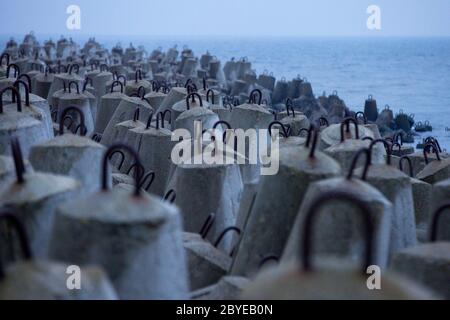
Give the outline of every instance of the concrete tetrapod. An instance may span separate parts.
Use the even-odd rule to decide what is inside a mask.
[[[53,139],[40,144],[34,145],[31,149],[29,158],[32,165],[37,171],[70,176],[81,182],[82,186],[81,193],[92,193],[100,188],[98,177],[101,171],[100,163],[105,150],[104,146],[91,140],[85,136],[84,116],[81,110],[76,107],[69,107],[64,110],[60,123],[59,136]],[[79,125],[80,129],[80,136],[70,133],[64,134],[63,120],[67,114],[72,111],[77,112],[81,121]]]
[[[86,134],[92,133],[94,130],[94,122],[91,105],[91,101],[87,95],[80,91],[78,83],[74,82],[70,82],[68,85],[68,91],[61,95],[59,99],[58,106],[58,114],[57,121],[58,123],[63,119],[62,114],[68,114],[64,112],[66,108],[76,107],[80,109],[84,116],[84,123]],[[74,121],[76,120],[80,121],[78,112],[71,111],[68,115],[70,115]],[[76,91],[71,88],[75,87]]]
[[[450,179],[446,179],[437,183],[432,186],[432,199],[431,212],[436,211],[439,207],[448,202],[448,200],[450,197]],[[441,214],[439,218],[439,224],[436,225],[437,230],[436,231],[441,239],[445,241],[450,241],[450,215]],[[427,222],[431,222],[433,217],[428,216],[428,220]],[[430,227],[432,224],[430,223]]]
[[[98,107],[94,130],[97,133],[103,134],[104,131],[109,122],[118,106],[122,100],[124,96],[123,87],[124,86],[122,82],[116,80],[112,83],[111,87],[110,92],[100,97],[100,101]],[[120,91],[115,91],[116,86],[120,86]]]
[[[246,278],[242,277],[234,276],[224,276],[215,284],[198,290],[191,293],[191,300],[214,300],[216,301],[221,300],[238,300],[244,289],[250,284],[250,280]]]
[[[262,129],[267,130],[270,124],[273,120],[273,116],[265,107],[261,105],[262,99],[262,91],[257,89],[251,92],[248,103],[240,105],[232,109],[230,121],[231,127],[235,129],[241,129],[245,131],[252,129],[256,130],[258,132]],[[260,161],[257,162],[259,163],[249,166],[242,167],[242,174],[244,184],[251,183],[256,183],[259,181],[260,173]],[[258,146],[259,138],[257,133],[256,137],[250,136],[249,144],[246,144],[245,157],[250,158],[249,147],[253,144]]]
[[[280,166],[278,174],[262,176],[253,208],[244,225],[244,231],[231,272],[233,275],[252,276],[258,271],[260,262],[268,252],[280,256],[286,244],[289,235],[307,190],[310,183],[324,179],[335,177],[341,174],[341,169],[338,163],[323,153],[316,150],[318,132],[312,125],[305,147],[280,148],[279,153]],[[276,214],[282,211],[282,215]]]
[[[369,147],[370,143],[367,139],[361,140],[359,134],[359,130],[364,127],[358,125],[356,121],[351,118],[347,118],[341,123],[340,132],[340,143],[332,145],[324,150],[324,153],[333,158],[341,165],[343,171],[348,172],[352,163],[352,161],[356,153],[363,148]],[[372,162],[377,164],[385,162],[384,156],[386,153],[383,149],[375,148],[371,149],[372,153],[371,160],[372,158]],[[349,138],[345,138],[350,136],[350,123],[354,123],[355,133],[355,139]],[[372,132],[369,130],[370,134]]]
[[[79,191],[80,185],[75,179],[68,177],[50,174],[35,172],[26,173],[18,138],[12,138],[11,145],[16,171],[16,180],[11,183],[4,189],[0,195],[0,202],[3,206],[7,206],[13,210],[22,221],[30,238],[31,246],[37,257],[43,258],[47,257],[51,229],[53,225],[54,215],[55,208],[58,204],[76,196]]]
[[[182,161],[175,166],[168,182],[167,190],[172,189],[177,192],[176,200],[175,202],[180,209],[183,216],[184,224],[184,230],[188,232],[197,232],[211,212],[215,212],[216,216],[216,221],[208,237],[213,242],[225,228],[235,225],[243,189],[243,185],[239,167],[234,161],[228,161],[235,153],[226,153],[224,163],[211,163],[203,161],[202,150],[203,146],[200,145],[200,154],[193,153],[191,157],[186,161]],[[231,239],[227,238],[222,242],[221,249],[227,250],[231,250]],[[229,148],[223,150],[214,142],[215,147],[217,154],[222,154]],[[198,142],[188,141],[183,141],[187,148],[191,148],[193,144]],[[205,148],[209,148],[208,144]]]
[[[104,131],[101,141],[102,145],[108,146],[112,145],[117,139],[124,138],[118,136],[117,127],[116,125],[120,123],[128,120],[133,119],[136,109],[136,108],[140,108],[140,117],[146,119],[154,110],[143,97],[133,96],[132,97],[124,96],[114,112]]]
[[[174,124],[173,129],[185,129],[190,132],[191,136],[195,136],[195,122],[200,121],[202,125],[202,130],[212,129],[215,123],[219,121],[218,115],[210,110],[206,109],[209,105],[204,105],[202,99],[198,93],[192,93],[187,96],[185,101],[187,110],[182,112],[179,116],[171,116],[176,119]],[[191,98],[198,105],[194,106],[191,106],[192,101],[190,102]],[[174,105],[172,113],[177,113],[176,108],[177,105]],[[196,102],[195,98],[196,96],[199,102]]]
[[[11,155],[11,136],[19,138],[23,143],[23,153],[27,159],[31,146],[47,140],[50,138],[46,124],[41,120],[41,114],[35,108],[26,106],[22,109],[22,102],[19,91],[14,86],[3,89],[0,93],[0,155]],[[8,91],[12,91],[12,94],[15,98],[16,102],[5,106],[3,102],[4,94]]]
[[[128,144],[134,146],[142,160],[145,171],[151,171],[155,172],[155,179],[149,191],[157,195],[162,196],[165,194],[168,181],[171,170],[172,161],[171,160],[171,154],[176,142],[171,140],[171,131],[165,128],[164,129],[165,118],[164,114],[159,113],[156,118],[156,123],[152,124],[153,114],[150,115],[146,125],[138,126],[129,130],[126,136],[126,140]]]
[[[211,228],[215,220],[215,215],[211,214],[205,222],[199,234],[195,233],[183,233],[183,245],[186,251],[189,271],[190,287],[192,291],[207,287],[216,283],[228,272],[231,264],[231,257],[224,252],[216,248],[219,243],[217,241],[213,244],[206,239]],[[217,240],[224,239],[222,237]]]
[[[383,194],[369,184],[364,182],[370,162],[370,150],[364,148],[356,154],[351,168],[346,177],[341,177],[321,180],[310,184],[299,212],[296,217],[280,262],[284,264],[298,260],[298,253],[302,250],[299,246],[304,233],[307,213],[315,199],[327,193],[342,190],[352,194],[371,208],[369,212],[374,234],[373,241],[375,245],[373,249],[373,261],[383,269],[387,264],[389,253],[390,228],[392,217],[392,205]],[[321,232],[315,236],[315,250],[321,255],[344,257],[351,260],[361,259],[363,238],[362,231],[364,227],[349,217],[355,212],[355,208],[347,202],[334,201],[326,206],[327,215],[321,215],[317,220],[317,224]],[[361,155],[366,155],[365,169],[361,179],[354,178],[353,171]]]
[[[368,202],[363,194],[335,190],[328,191],[312,198],[309,208],[305,213],[301,237],[296,247],[301,247],[301,264],[297,262],[279,266],[274,268],[266,269],[245,289],[242,295],[242,299],[258,300],[285,299],[306,300],[319,299],[380,300],[392,299],[396,300],[409,299],[430,299],[434,298],[432,293],[418,285],[391,272],[383,272],[383,284],[381,290],[368,290],[367,283],[367,271],[369,267],[378,264],[373,254],[376,242],[373,238],[375,230],[371,217],[376,215],[375,210]],[[327,204],[346,201],[350,205],[355,206],[360,217],[363,222],[361,231],[365,240],[362,266],[357,268],[353,265],[343,263],[342,259],[334,261],[325,260],[316,271],[311,262],[311,255],[313,238],[312,223],[319,218],[318,214]],[[336,213],[347,215],[347,211],[341,211]],[[318,243],[316,241],[315,250]]]
[[[394,257],[392,263],[392,268],[397,271],[408,276],[433,290],[445,299],[450,299],[450,238],[447,233],[442,240],[437,240],[441,236],[439,231],[444,230],[448,231],[448,221],[450,221],[448,212],[450,208],[450,204],[448,203],[438,208],[434,214],[430,226],[430,242],[414,247],[403,250],[397,253]],[[445,216],[447,224],[441,224]]]
[[[416,178],[431,184],[434,184],[440,181],[445,180],[450,178],[450,158],[445,159],[440,157],[440,153],[437,146],[432,143],[427,143],[424,148],[423,153],[425,160],[426,165],[424,169],[417,174]],[[436,161],[429,162],[427,153],[428,149],[433,150],[436,156]]]
[[[67,275],[68,265],[58,262],[38,259],[36,260],[30,245],[25,228],[17,217],[13,213],[3,209],[0,215],[0,220],[7,223],[10,228],[16,232],[20,242],[22,260],[11,263],[6,266],[5,261],[0,261],[0,300],[95,300],[113,300],[117,299],[116,293],[110,281],[102,269],[91,266],[84,266],[81,268],[82,272],[81,282],[82,290],[68,290],[67,284]],[[12,246],[12,243],[3,243],[7,246]]]
[[[370,164],[368,171],[364,180],[380,191],[393,205],[390,238],[390,257],[394,253],[405,248],[416,245],[417,241],[416,227],[414,205],[411,180],[406,174],[391,165],[390,151],[385,164]],[[374,147],[377,143],[383,143],[388,149],[388,143],[382,139],[372,141],[369,150],[373,153]],[[356,170],[357,174],[363,173],[363,169],[360,168]]]
[[[121,299],[185,299],[188,294],[188,286],[185,256],[182,245],[181,226],[181,219],[177,208],[153,196],[142,194],[140,187],[140,174],[135,173],[135,188],[133,192],[119,189],[108,190],[107,179],[107,165],[110,154],[118,149],[124,149],[134,156],[137,164],[141,165],[137,153],[128,146],[119,144],[108,148],[103,160],[102,190],[84,198],[68,202],[58,207],[52,237],[51,256],[59,260],[79,264],[97,264],[103,267],[110,277]]]
[[[409,157],[405,155],[400,158],[399,163],[399,167],[400,171],[404,171],[404,164],[405,160],[409,166],[409,173],[412,189],[415,216],[417,235],[418,240],[422,242],[425,240],[428,228],[428,224],[430,219],[430,215],[432,211],[432,200],[435,204],[437,202],[433,200],[438,192],[434,188],[431,184],[425,182],[417,179],[413,177],[413,168],[412,163]]]

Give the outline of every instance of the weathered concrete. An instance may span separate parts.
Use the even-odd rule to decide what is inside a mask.
[[[25,182],[21,184],[15,181],[5,188],[0,195],[0,204],[11,207],[23,223],[29,237],[31,248],[37,258],[46,258],[50,241],[50,232],[53,225],[54,214],[56,206],[70,199],[76,198],[80,189],[80,183],[72,178],[57,175],[41,173],[25,173],[24,178]]]
[[[191,293],[191,299],[194,300],[238,300],[242,292],[250,283],[248,279],[243,277],[229,276],[224,276],[219,282],[211,286],[204,288],[198,290]]]
[[[8,266],[5,271],[5,277],[0,284],[0,299],[3,300],[117,300],[117,295],[113,286],[103,270],[97,267],[86,266],[81,268],[81,290],[68,290],[66,283],[68,275],[66,271],[69,265],[60,263],[44,261],[22,261]]]
[[[242,294],[242,299],[247,300],[341,300],[425,300],[437,298],[432,292],[420,285],[415,283],[392,272],[383,272],[382,290],[367,290],[367,276],[361,273],[360,269],[346,265],[339,261],[333,261],[328,260],[324,263],[320,263],[315,272],[303,272],[298,264],[290,264],[267,270],[259,275]]]
[[[226,253],[215,248],[209,241],[205,240],[198,234],[185,232],[183,235],[183,245],[186,251],[188,266],[191,291],[197,290],[216,283],[228,272],[231,264],[231,258]]]
[[[450,242],[437,242],[433,243],[429,243],[406,249],[397,253],[392,260],[392,268],[398,272],[403,274],[428,287],[445,299],[450,299]]]
[[[387,265],[389,253],[389,245],[391,230],[392,213],[393,207],[390,201],[379,191],[367,183],[358,179],[333,178],[318,181],[310,184],[299,212],[293,225],[281,260],[283,264],[300,259],[299,255],[302,251],[300,247],[303,234],[304,219],[308,209],[316,197],[326,192],[340,190],[344,190],[363,199],[373,209],[371,218],[374,230],[374,244],[373,261],[378,265],[383,268]],[[357,261],[361,259],[364,239],[362,224],[356,215],[358,209],[352,204],[336,200],[325,205],[321,212],[315,219],[314,229],[321,232],[315,232],[313,238],[315,255],[327,255],[343,257],[352,261]]]
[[[123,190],[115,189],[111,191],[93,194],[86,198],[68,202],[58,207],[52,236],[51,257],[63,261],[80,264],[96,264],[101,266],[106,270],[114,285],[121,299],[183,299],[188,297],[188,286],[185,256],[182,245],[181,232],[181,219],[177,208],[153,196],[143,194],[138,198]]]
[[[100,182],[98,178],[101,171],[101,160],[106,149],[103,145],[97,143],[88,138],[70,134],[64,134],[53,139],[41,144],[36,145],[31,148],[29,159],[34,168],[38,171],[70,176],[82,183],[81,194],[87,194],[95,191],[100,188]]]
[[[252,276],[258,271],[260,262],[267,254],[281,255],[298,212],[310,183],[340,175],[341,171],[340,165],[320,151],[315,151],[314,158],[310,158],[310,149],[303,147],[298,148],[280,148],[279,159],[280,163],[278,175],[262,176],[259,184],[258,191],[253,209],[246,221],[243,235],[240,242],[238,251],[232,267],[232,275]]]

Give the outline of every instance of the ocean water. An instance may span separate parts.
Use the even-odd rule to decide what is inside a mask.
[[[315,94],[320,96],[324,91],[329,94],[335,90],[351,109],[358,111],[363,109],[365,99],[371,94],[376,99],[380,110],[387,104],[397,113],[401,110],[406,113],[415,115],[415,121],[429,121],[433,127],[433,132],[423,134],[424,137],[432,135],[439,139],[441,146],[450,150],[450,132],[445,129],[450,126],[450,38],[237,38],[177,38],[113,37],[99,36],[95,39],[109,49],[119,42],[126,48],[131,41],[134,46],[142,45],[149,51],[158,47],[166,49],[177,45],[179,49],[185,45],[194,50],[195,55],[200,55],[208,51],[224,62],[231,58],[247,57],[256,71],[261,74],[266,69],[278,78],[284,77],[289,80],[299,75],[306,78],[312,83]],[[0,37],[0,48],[4,48],[6,42],[9,37]],[[87,36],[78,36],[73,39],[81,43],[87,40]],[[38,36],[39,40],[47,40],[49,36]],[[52,36],[53,40],[57,40],[59,36]],[[415,143],[422,140],[419,135]],[[21,41],[21,37],[14,38]]]

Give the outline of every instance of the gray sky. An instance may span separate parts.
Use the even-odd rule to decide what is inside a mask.
[[[23,0],[0,0],[1,8],[9,7],[8,11],[2,10],[3,17],[0,21],[0,35],[25,34],[33,29],[38,34],[57,34],[136,35],[161,36],[177,35],[200,36],[358,36],[370,35],[387,36],[450,36],[450,0],[270,0],[41,0],[37,1]],[[73,3],[81,7],[81,31],[71,31],[66,28],[66,8]],[[369,31],[366,26],[367,15],[366,8],[371,4],[381,7],[382,30],[378,31]]]

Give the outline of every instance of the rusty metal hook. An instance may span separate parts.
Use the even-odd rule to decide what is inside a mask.
[[[204,239],[205,239],[214,223],[215,223],[216,217],[215,213],[211,213],[207,218],[202,227],[199,233],[203,240]]]
[[[223,140],[224,144],[226,142],[226,138],[227,130],[231,130],[232,128],[228,121],[221,120],[219,121],[218,121],[214,124],[212,129],[216,130],[218,126],[220,125],[224,125],[228,128],[224,131],[223,136]]]
[[[59,135],[63,135],[64,133],[64,121],[65,117],[70,111],[74,111],[77,113],[78,113],[80,120],[80,126],[84,128],[86,128],[85,123],[85,119],[83,111],[79,108],[75,106],[70,106],[63,111],[61,115],[61,119],[59,125]],[[85,136],[87,131],[81,130],[80,133],[81,136]]]
[[[92,88],[93,86],[93,82],[92,78],[88,77],[86,77],[85,79],[85,83],[84,81],[82,92],[85,92],[89,83],[91,86]]]
[[[310,153],[309,157],[312,158],[314,158],[315,150],[316,150],[319,133],[315,125],[314,124],[310,124],[310,130],[309,128],[307,139],[305,145],[308,148],[310,148]],[[312,139],[312,143],[311,145],[311,141]]]
[[[347,134],[348,133],[350,133],[350,123],[353,123],[355,128],[355,139],[359,139],[359,130],[357,122],[355,119],[351,118],[346,118],[341,124],[340,130],[341,134],[341,143],[345,141],[344,126],[345,126]]]
[[[217,248],[225,236],[228,232],[233,231],[235,232],[240,236],[242,232],[241,233],[241,229],[235,226],[230,226],[223,230],[222,232],[217,239],[214,244],[215,245],[213,246]],[[232,256],[232,253],[229,255]]]
[[[248,103],[251,104],[255,104],[256,102],[256,100],[255,95],[258,94],[259,96],[258,103],[256,104],[261,105],[262,99],[262,91],[259,89],[253,89],[255,90],[251,91],[249,101]]]
[[[186,98],[186,104],[187,110],[190,110],[190,104],[189,99],[192,98],[192,102],[195,102],[195,98],[196,96],[199,100],[200,107],[203,107],[203,102],[201,97],[198,93],[194,92],[189,94],[188,94]]]
[[[142,80],[142,73],[141,69],[137,69],[135,73],[135,82],[137,83],[138,81]]]
[[[176,198],[176,194],[175,190],[172,189],[168,191],[164,197],[164,200],[167,201],[172,204],[175,202]]]
[[[312,226],[315,218],[316,218],[319,211],[323,206],[333,200],[337,200],[349,202],[354,204],[359,208],[358,212],[364,223],[365,239],[365,255],[364,264],[361,270],[365,275],[368,266],[373,265],[373,225],[370,214],[372,211],[369,205],[360,197],[345,191],[332,191],[330,192],[326,192],[318,196],[311,204],[306,214],[303,227],[303,235],[301,249],[302,247],[302,264],[303,270],[307,272],[312,270],[310,258],[311,254],[312,232]]]
[[[29,91],[28,85],[22,80],[16,80],[13,84],[13,85],[20,93],[20,90],[19,85],[22,84],[25,90],[25,106],[30,106]],[[14,94],[12,97],[12,101],[13,103],[17,101],[15,101],[16,96]]]
[[[150,171],[152,172],[148,172],[142,179],[141,185],[141,189],[145,184],[145,182],[149,179],[150,179],[147,185],[144,189],[144,190],[148,191],[148,190],[151,186],[153,183],[155,179],[156,175],[154,171]]]
[[[210,89],[209,89],[206,94],[206,98],[207,102],[210,102],[210,98],[211,100],[211,104],[215,105],[215,97],[214,90]],[[211,99],[210,97],[211,95]]]
[[[392,150],[389,145],[387,141],[384,139],[378,139],[374,140],[370,143],[369,150],[371,154],[371,163],[372,161],[372,155],[374,146],[379,143],[383,143],[384,146],[387,154],[386,163],[388,165],[392,164],[391,163],[391,158]]]
[[[367,148],[363,148],[357,152],[354,157],[351,164],[348,175],[347,174],[347,179],[350,180],[353,178],[353,173],[357,163],[357,161],[362,154],[366,154],[366,161],[364,166],[363,173],[361,178],[362,180],[366,180],[369,167],[371,163],[371,151]]]
[[[111,91],[109,92],[113,93],[114,91],[115,86],[118,85],[120,86],[120,92],[123,93],[124,89],[124,85],[118,80],[117,80],[113,82],[111,86]]]
[[[18,184],[22,184],[25,182],[24,178],[24,174],[26,171],[23,158],[21,147],[19,141],[17,137],[12,137],[11,140],[11,147],[13,159],[15,166],[16,175]]]
[[[117,76],[117,81],[120,81],[122,79],[123,81],[122,82],[123,86],[126,86],[127,82],[127,80],[125,76],[125,75],[122,74]]]
[[[169,116],[168,121],[169,124],[172,124],[172,122],[171,118],[172,114],[171,110],[165,110],[163,113],[163,121],[165,121],[167,115]],[[164,129],[164,124],[163,127]]]
[[[27,82],[28,90],[28,92],[32,93],[32,82],[31,77],[27,74],[22,74],[17,77],[17,81],[23,79],[21,78],[25,78]]]
[[[10,78],[10,69],[13,68],[14,68],[14,78],[15,78],[21,74],[20,71],[20,67],[16,64],[10,64],[7,66],[6,73],[6,78]]]
[[[324,117],[320,117],[319,120],[319,125],[320,127],[324,126],[329,127],[329,123],[328,119]]]
[[[110,155],[117,150],[123,149],[130,153],[134,159],[137,166],[142,167],[141,162],[137,153],[133,148],[125,144],[118,143],[120,144],[115,144],[108,148],[105,154],[103,159],[102,170],[102,177],[101,175],[102,183],[102,191],[108,191],[108,185],[107,172],[108,162]],[[138,174],[138,170],[135,170],[135,187],[134,196],[140,196],[140,182],[141,176]]]
[[[432,143],[428,143],[424,146],[423,153],[426,165],[430,164],[429,163],[428,154],[427,150],[431,148],[434,152],[438,161],[442,161],[441,160],[438,148],[437,148],[436,144]]]
[[[406,154],[399,159],[399,168],[403,173],[403,160],[406,160],[408,162],[409,168],[410,177],[412,177],[414,176],[413,171],[413,167],[411,159]]]
[[[136,92],[139,97],[141,97],[141,99],[144,99],[146,92],[146,90],[144,86],[140,86],[137,90],[137,92]]]
[[[121,170],[122,167],[124,163],[125,159],[125,155],[123,151],[119,150],[116,150],[109,155],[109,160],[113,160],[112,159],[115,154],[119,154],[121,157],[121,161],[120,159],[119,165],[117,169],[120,170]]]
[[[439,207],[433,215],[430,226],[430,242],[436,242],[437,240],[437,235],[439,223],[439,220],[446,210],[450,209],[450,203],[447,203]]]
[[[368,123],[367,118],[364,112],[360,111],[358,112],[356,112],[354,117],[357,123],[359,119],[360,114],[362,116],[363,120],[363,124],[366,125]]]
[[[14,86],[10,86],[0,91],[0,114],[3,113],[3,94],[7,91],[11,90],[12,92],[12,96],[16,98],[17,100],[17,110],[18,112],[22,112],[22,105],[20,93]]]
[[[271,261],[275,261],[277,264],[279,261],[279,257],[276,255],[271,254],[264,256],[261,260],[258,268],[261,269],[267,262]]]
[[[146,126],[146,130],[148,130],[150,128],[151,124],[151,123],[153,119],[154,114],[153,111],[151,111],[149,116],[147,120]]]
[[[135,110],[133,117],[133,121],[136,122],[139,120],[140,113],[140,109],[138,106]]]
[[[19,238],[20,247],[23,255],[23,259],[27,261],[33,259],[33,254],[30,245],[28,236],[22,221],[18,218],[16,214],[8,209],[2,209],[0,212],[0,220],[4,220],[16,231]],[[4,267],[0,260],[0,279],[4,278],[5,274],[4,271]]]
[[[76,88],[77,92],[77,94],[80,94],[79,87],[78,83],[74,81],[70,81],[68,85],[68,90],[70,94],[71,92],[71,88],[72,84],[74,84]]]
[[[271,122],[268,129],[269,133],[269,134],[272,138],[272,129],[274,125],[278,125],[281,126],[282,130],[283,131],[279,133],[285,138],[288,138],[288,132],[284,124],[279,121],[275,121]]]

